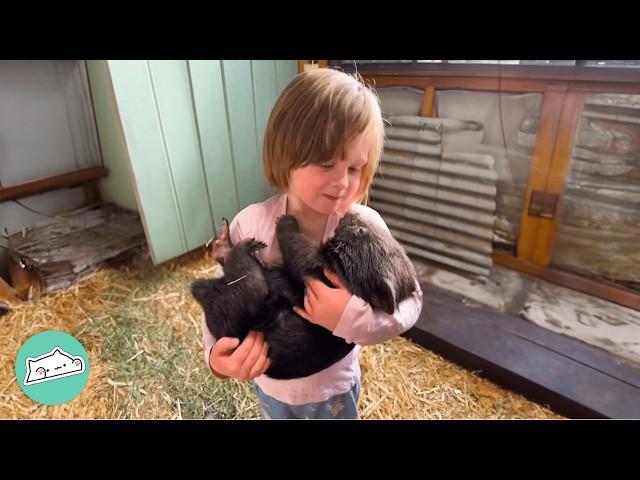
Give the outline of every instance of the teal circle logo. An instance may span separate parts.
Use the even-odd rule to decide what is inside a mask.
[[[87,382],[89,374],[89,362],[87,353],[82,344],[74,337],[64,332],[49,330],[37,334],[28,339],[19,350],[16,360],[15,368],[17,382],[25,393],[33,400],[42,404],[57,405],[65,403],[76,397],[82,390]]]

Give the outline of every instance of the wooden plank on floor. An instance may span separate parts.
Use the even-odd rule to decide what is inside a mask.
[[[501,385],[549,407],[559,413],[572,418],[640,418],[640,370],[623,362],[604,351],[529,323],[517,317],[498,313],[484,307],[465,307],[459,298],[432,286],[423,284],[424,303],[421,315],[415,326],[403,335],[440,355]]]
[[[482,306],[470,308],[461,303],[461,297],[448,293],[443,294],[442,290],[431,286],[427,286],[428,293],[433,301],[447,306],[465,315],[471,315],[489,323],[496,328],[500,328],[517,336],[522,336],[550,350],[562,355],[568,356],[577,362],[582,363],[599,370],[611,376],[640,388],[640,368],[634,366],[624,359],[572,337],[559,334],[538,326],[527,320],[516,316],[499,314],[487,306]]]

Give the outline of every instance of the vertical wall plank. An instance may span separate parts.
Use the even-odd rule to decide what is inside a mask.
[[[277,91],[276,88],[276,68],[275,61],[271,60],[260,60],[256,61],[252,61],[252,76],[254,96],[256,132],[257,140],[257,148],[264,194],[265,198],[272,196],[276,191],[268,183],[264,174],[264,170],[262,160],[262,155],[265,131],[270,113],[276,100]]]
[[[221,61],[196,60],[189,62],[193,95],[193,100],[197,121],[204,169],[210,204],[213,213],[216,232],[220,232],[222,216],[231,220],[239,210],[238,198],[226,111],[221,68]]]
[[[284,60],[276,60],[276,81],[277,95],[279,96],[282,91],[289,82],[298,74],[297,65],[296,61]]]
[[[172,184],[178,203],[178,209],[187,248],[191,251],[206,242],[212,235],[214,230],[205,183],[202,162],[200,156],[199,139],[193,107],[188,68],[185,61],[149,61],[160,121],[170,167]]]
[[[427,117],[431,117],[434,115],[435,99],[435,86],[429,86],[425,88],[422,108],[421,112],[421,116]]]
[[[123,132],[121,128],[117,105],[106,60],[89,60],[87,64],[88,73],[91,89],[97,129],[100,140],[100,146],[104,165],[109,171],[109,175],[100,181],[100,191],[104,199],[115,203],[125,208],[138,211],[138,206],[133,185],[133,179],[126,145]]]
[[[159,263],[187,251],[187,245],[183,234],[178,211],[178,202],[173,189],[169,161],[165,147],[148,65],[146,61],[113,61],[108,62],[130,160],[141,213],[151,253],[155,263]]]
[[[518,259],[533,262],[537,232],[542,218],[528,215],[532,190],[545,190],[557,135],[558,127],[563,108],[566,95],[564,91],[549,90],[544,93],[542,109],[534,153],[529,172],[528,183],[517,245],[517,255]]]
[[[277,192],[266,185],[262,164],[262,145],[267,121],[277,95],[296,73],[296,61],[108,61],[109,68],[135,190],[154,262],[159,263],[184,253],[205,243],[219,229],[222,216],[231,219],[247,205],[262,201]]]
[[[567,174],[571,162],[574,142],[577,135],[585,97],[585,92],[568,92],[565,104],[559,124],[556,144],[547,179],[545,191],[559,195],[555,214],[553,219],[540,218],[540,223],[537,231],[536,246],[533,259],[534,264],[547,267],[551,262],[552,252],[557,226],[561,219],[561,208]]]
[[[264,192],[262,180],[262,173],[258,159],[253,100],[253,89],[251,75],[251,65],[249,61],[225,60],[222,65],[228,121],[230,126],[232,152],[234,160],[236,181],[238,187],[239,209],[243,208],[250,204],[262,201]]]

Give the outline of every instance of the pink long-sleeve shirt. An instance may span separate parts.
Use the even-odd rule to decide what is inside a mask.
[[[333,333],[349,342],[353,342],[357,345],[346,357],[327,368],[308,377],[286,380],[278,380],[262,375],[253,379],[263,392],[272,397],[283,402],[294,405],[323,401],[333,396],[349,391],[360,378],[361,372],[359,362],[360,346],[380,343],[397,336],[412,327],[416,322],[421,311],[423,294],[416,279],[416,291],[407,299],[400,303],[393,314],[372,309],[370,305],[354,294],[349,301]],[[279,194],[260,203],[249,205],[236,216],[230,225],[230,237],[233,245],[243,239],[252,237],[268,245],[257,253],[257,257],[264,266],[282,265],[283,261],[275,232],[276,219],[286,213],[287,194]],[[389,230],[379,213],[369,207],[359,204],[352,204],[350,211],[359,214],[368,221]],[[203,314],[202,322],[205,362],[209,365],[210,351],[216,341],[207,328]],[[323,242],[332,237],[336,227],[343,214],[338,212],[329,216],[323,238]]]

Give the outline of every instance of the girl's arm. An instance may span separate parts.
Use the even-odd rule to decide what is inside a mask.
[[[350,299],[335,328],[332,333],[350,342],[362,345],[368,345],[381,343],[397,336],[411,328],[416,322],[421,312],[423,295],[418,282],[416,280],[416,291],[407,299],[401,302],[394,313],[390,314],[377,310],[373,310],[370,305],[360,298],[354,295]]]
[[[373,310],[371,306],[361,298],[351,293],[341,280],[339,276],[325,269],[325,276],[334,284],[335,288],[328,287],[322,282],[313,278],[306,278],[305,283],[307,289],[303,309],[294,305],[293,310],[299,315],[313,323],[320,325],[347,341],[363,345],[380,343],[397,336],[412,327],[418,320],[422,307],[423,294],[416,277],[415,282],[415,291],[407,298],[399,303],[395,311],[391,314],[378,310]],[[378,213],[368,208],[367,219],[389,232],[388,228]]]

